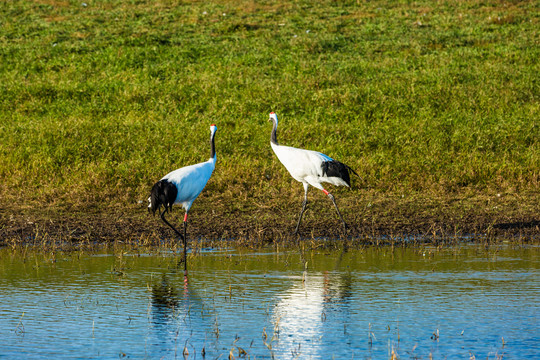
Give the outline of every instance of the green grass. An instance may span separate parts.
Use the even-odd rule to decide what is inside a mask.
[[[279,139],[284,144],[319,150],[352,166],[365,180],[354,182],[377,192],[397,194],[410,191],[428,195],[473,189],[538,195],[540,164],[540,23],[540,7],[536,1],[281,1],[99,1],[43,0],[0,2],[0,196],[4,203],[102,204],[108,201],[134,203],[146,197],[152,184],[171,169],[208,159],[209,124],[217,123],[218,164],[205,196],[216,202],[232,202],[241,210],[243,201],[271,201],[290,192],[293,181],[270,150],[268,113],[275,110],[280,118]],[[289,198],[300,201],[301,186],[295,184]]]

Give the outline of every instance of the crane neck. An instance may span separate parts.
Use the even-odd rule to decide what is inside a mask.
[[[215,143],[214,141],[215,133],[216,132],[212,133],[210,141],[211,145],[211,154],[210,158],[213,159],[217,158],[216,157]]]
[[[279,145],[277,138],[277,121],[273,119],[273,128],[271,134],[271,143],[276,144],[274,145]]]

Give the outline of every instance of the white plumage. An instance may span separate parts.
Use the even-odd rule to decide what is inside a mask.
[[[205,162],[188,166],[175,170],[164,176],[161,180],[165,180],[176,186],[178,194],[173,204],[180,204],[185,210],[188,213],[194,201],[199,195],[201,193],[212,174],[215,167],[216,159],[216,155]]]
[[[302,183],[305,191],[302,208],[295,231],[297,234],[300,223],[307,204],[307,193],[309,185],[321,190],[331,199],[340,218],[346,230],[347,225],[343,219],[335,201],[335,197],[323,188],[322,183],[325,182],[338,186],[345,186],[350,187],[350,181],[349,170],[358,176],[350,167],[324,154],[319,152],[280,145],[277,140],[277,133],[278,119],[276,113],[270,113],[269,121],[273,121],[273,127],[271,135],[271,147],[281,163],[282,163],[294,179]]]
[[[213,172],[216,162],[216,155],[214,139],[217,128],[213,123],[210,127],[211,158],[208,161],[180,168],[167,174],[152,187],[151,193],[148,199],[149,203],[149,211],[156,212],[163,206],[164,208],[160,215],[162,220],[178,234],[183,239],[184,247],[184,263],[186,268],[187,235],[186,237],[187,219],[188,213],[193,203],[205,187]],[[172,209],[173,204],[179,204],[185,209],[183,234],[178,231],[173,225],[168,222],[164,216],[165,213]]]
[[[335,176],[330,177],[323,173],[322,163],[336,161],[324,154],[315,151],[295,148],[293,147],[278,145],[271,142],[271,146],[274,152],[280,161],[289,172],[294,179],[302,183],[306,183],[323,191],[324,189],[320,182],[326,182],[338,186],[350,186],[341,177]]]

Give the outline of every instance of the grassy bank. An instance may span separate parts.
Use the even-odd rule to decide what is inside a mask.
[[[284,144],[320,150],[352,166],[363,178],[352,191],[337,190],[338,199],[352,215],[363,210],[355,207],[359,201],[385,202],[400,196],[441,200],[438,206],[458,198],[512,197],[526,204],[523,217],[534,220],[538,213],[540,161],[539,137],[540,91],[540,7],[536,1],[361,2],[187,1],[42,1],[5,1],[0,4],[0,200],[3,214],[18,214],[20,209],[44,206],[54,209],[108,209],[108,203],[138,211],[152,184],[169,170],[209,158],[208,125],[217,123],[218,166],[205,191],[200,211],[243,215],[248,223],[253,209],[261,209],[260,219],[275,217],[276,207],[295,218],[302,195],[301,185],[293,181],[270,151],[268,113],[275,110],[280,117],[280,141]],[[389,212],[391,207],[372,215],[372,220]]]

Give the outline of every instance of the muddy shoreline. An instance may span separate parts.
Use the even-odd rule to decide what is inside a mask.
[[[436,243],[459,240],[476,241],[513,241],[527,243],[540,243],[540,213],[537,196],[533,195],[528,197],[506,196],[441,199],[386,197],[373,197],[355,202],[349,198],[342,199],[344,217],[349,225],[346,238],[337,216],[321,200],[312,202],[301,225],[300,236],[292,235],[297,218],[296,204],[276,203],[271,206],[259,206],[254,201],[251,206],[236,209],[231,202],[212,201],[204,198],[191,210],[188,231],[188,239],[226,240],[249,245],[319,239],[348,239],[357,244],[396,242],[409,241],[427,243]],[[155,244],[175,241],[174,233],[156,216],[149,214],[143,202],[136,201],[126,206],[113,206],[103,207],[98,204],[78,206],[36,206],[16,207],[4,205],[0,207],[0,246],[57,242],[72,243],[104,243],[117,242]],[[167,217],[180,227],[184,212],[177,208]]]

